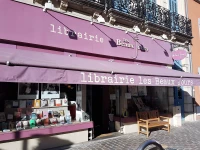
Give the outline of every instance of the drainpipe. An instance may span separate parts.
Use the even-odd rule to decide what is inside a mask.
[[[192,97],[193,111],[193,115],[196,115],[196,110],[195,112],[196,105],[195,105],[193,100],[195,93],[193,85],[191,88]],[[190,69],[190,73],[192,73],[193,70],[192,61],[191,46],[190,44],[189,47],[189,53],[190,51],[189,56]],[[188,0],[185,0],[185,12],[187,19],[188,17]],[[195,122],[196,121],[196,117],[194,117]]]

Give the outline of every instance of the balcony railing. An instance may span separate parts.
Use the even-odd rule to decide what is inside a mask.
[[[146,0],[144,4],[145,6],[145,20],[159,25],[164,27],[169,28],[171,27],[170,15],[170,11],[167,9],[150,1],[151,0]]]
[[[171,30],[175,32],[177,32],[191,36],[192,36],[191,23],[191,19],[189,19],[179,14],[175,13],[171,13]]]
[[[150,1],[151,0],[70,0],[72,1],[76,1],[84,5],[86,5],[89,3],[94,3],[103,7],[104,9],[106,5],[107,10],[108,9],[113,9],[119,12],[133,16],[133,18],[139,18],[139,19],[144,21],[145,22],[150,22],[157,25],[167,28],[172,31],[184,34],[190,36],[192,36],[191,24],[191,20],[187,18],[176,13],[170,13],[170,10],[167,9]]]
[[[105,4],[105,0],[72,0],[70,1],[79,2],[91,2],[89,1],[101,4],[105,5],[103,4]]]
[[[135,16],[136,17],[143,19],[145,18],[144,11],[145,7],[144,6],[144,2],[143,2],[140,0],[108,0],[109,2],[109,7],[124,13]]]
[[[153,23],[170,29],[173,31],[181,33],[187,35],[192,36],[191,24],[191,20],[185,17],[178,14],[170,13],[170,10],[167,9],[150,1],[151,0],[107,0],[109,8],[112,8],[119,11],[127,14],[132,15],[139,18],[144,19],[144,21]]]

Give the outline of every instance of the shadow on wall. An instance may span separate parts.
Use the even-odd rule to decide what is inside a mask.
[[[20,150],[26,150],[30,149],[30,139],[34,139],[37,140],[38,145],[32,148],[31,149],[34,150],[51,149],[53,150],[53,148],[56,149],[58,149],[58,147],[64,147],[68,146],[68,147],[73,144],[74,144],[74,143],[68,140],[64,140],[56,137],[51,137],[56,135],[46,136],[45,136],[41,134],[34,134],[36,135],[32,135],[30,138],[24,139],[22,139],[23,141],[22,149]],[[15,137],[16,139],[20,139],[21,133],[22,132],[18,131],[16,132],[15,133]]]
[[[38,143],[37,147],[33,148],[33,150],[38,150],[45,149],[54,148],[58,149],[58,147],[63,147],[67,145],[68,145],[68,146],[73,144],[73,143],[67,140],[60,139],[55,137],[45,136],[46,137],[38,138]],[[38,137],[42,135],[40,135],[34,135],[34,137]]]

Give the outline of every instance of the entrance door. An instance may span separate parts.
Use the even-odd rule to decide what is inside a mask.
[[[92,85],[92,120],[94,124],[94,138],[100,135],[101,133],[102,135],[103,127],[103,116],[102,118],[103,110],[103,86],[97,85]]]

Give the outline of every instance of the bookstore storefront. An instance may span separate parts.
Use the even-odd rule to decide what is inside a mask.
[[[132,107],[134,98],[145,98],[148,104],[148,93],[160,94],[154,90],[154,87],[193,86],[200,86],[200,79],[199,75],[195,75],[169,69],[165,66],[172,66],[173,62],[170,49],[172,45],[168,42],[133,33],[126,33],[124,30],[112,28],[107,26],[94,23],[91,25],[90,21],[80,19],[48,10],[44,13],[41,8],[34,7],[13,1],[1,0],[0,9],[4,13],[0,13],[0,18],[5,21],[0,22],[0,37],[1,41],[0,48],[0,105],[1,115],[0,120],[1,124],[0,143],[2,149],[37,149],[42,149],[87,141],[92,138],[92,133],[96,136],[107,130],[113,131],[113,124],[109,124],[109,120],[121,120],[120,115],[129,116],[128,119],[132,119],[137,109]],[[168,110],[163,108],[163,112]],[[94,133],[90,130],[94,128]],[[9,10],[10,6],[12,11]]]

